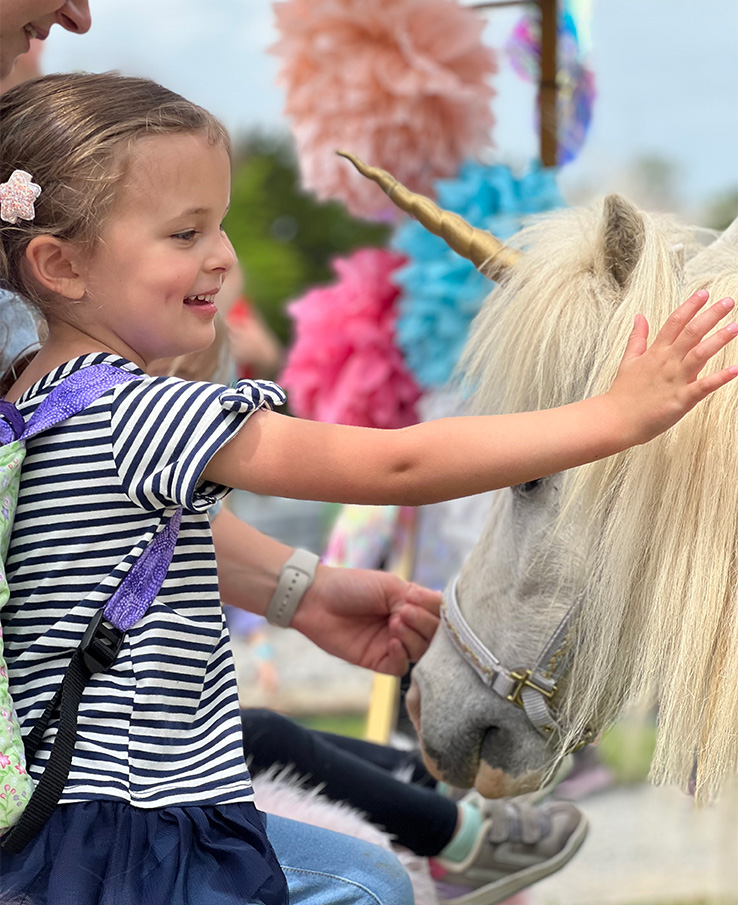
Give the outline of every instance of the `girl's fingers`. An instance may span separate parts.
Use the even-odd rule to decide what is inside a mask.
[[[738,336],[738,324],[731,323],[712,334],[693,349],[685,357],[685,362],[695,378],[709,360],[722,349]]]
[[[623,356],[623,361],[639,357],[646,351],[649,328],[648,322],[643,314],[636,315],[633,328],[629,336]]]
[[[695,404],[703,399],[716,390],[738,377],[738,366],[732,366],[716,373],[708,375],[696,381],[691,385],[694,389],[695,395]]]
[[[697,345],[709,331],[713,329],[734,307],[736,302],[731,298],[724,298],[713,305],[707,310],[695,317],[687,324],[673,344],[675,348],[685,355]]]
[[[679,337],[686,326],[695,316],[708,300],[710,294],[705,290],[699,290],[692,295],[669,316],[655,338],[654,344],[671,344]]]

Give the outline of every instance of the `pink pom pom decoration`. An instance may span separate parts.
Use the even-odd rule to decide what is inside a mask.
[[[312,289],[302,298],[288,306],[295,323],[295,336],[280,383],[288,391],[290,407],[297,416],[319,421],[383,428],[400,428],[418,421],[415,406],[421,392],[407,368],[395,341],[396,304],[400,291],[391,281],[392,272],[407,261],[402,255],[379,249],[362,249],[345,258],[335,259],[333,266],[339,280],[334,285]]]
[[[490,103],[494,93],[489,81],[497,68],[494,52],[481,43],[484,20],[473,11],[450,0],[287,0],[273,4],[281,38],[271,50],[283,60],[279,80],[286,90],[285,113],[292,119],[304,185],[322,199],[341,199],[354,215],[395,219],[396,213],[381,190],[334,153],[338,149],[348,149],[370,164],[389,170],[413,191],[431,195],[434,179],[454,176],[462,161],[491,146],[493,119]]]

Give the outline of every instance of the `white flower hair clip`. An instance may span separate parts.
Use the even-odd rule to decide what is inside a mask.
[[[32,221],[35,217],[34,201],[40,196],[42,190],[40,186],[32,181],[32,175],[23,170],[15,169],[7,182],[0,184],[0,218],[8,223],[15,224],[20,219]]]

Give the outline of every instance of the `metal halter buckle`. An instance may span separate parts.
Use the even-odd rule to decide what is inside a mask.
[[[505,697],[510,702],[525,710],[521,695],[524,688],[528,687],[538,692],[550,701],[554,696],[557,690],[557,686],[555,683],[547,687],[542,686],[533,680],[533,672],[531,669],[519,670],[511,670],[509,674],[511,678],[515,680],[517,684],[511,693]]]

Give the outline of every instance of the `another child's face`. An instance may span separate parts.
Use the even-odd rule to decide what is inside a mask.
[[[123,190],[104,225],[94,253],[83,264],[85,328],[114,349],[140,363],[205,349],[214,339],[215,296],[235,259],[233,249],[221,226],[230,201],[230,161],[224,146],[210,144],[205,135],[196,133],[145,138],[134,148]]]

